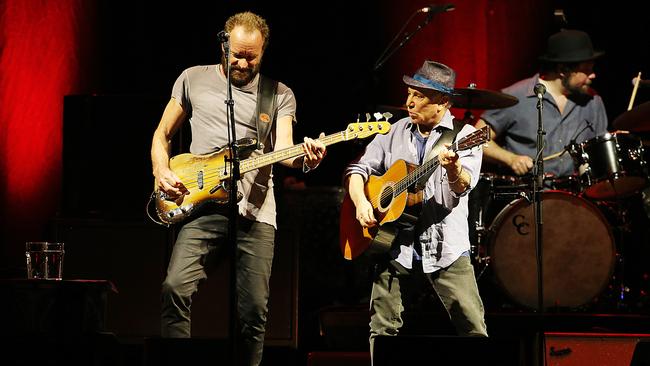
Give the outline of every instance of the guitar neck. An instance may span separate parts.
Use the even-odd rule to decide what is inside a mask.
[[[240,171],[242,174],[274,163],[295,157],[305,155],[301,144],[286,148],[266,154],[243,160],[240,165]],[[350,139],[351,135],[343,131],[333,134],[317,139],[317,140],[322,142],[326,146]],[[356,138],[355,134],[352,138]]]
[[[435,170],[439,166],[438,155],[436,155],[398,181],[394,186],[395,195],[399,195],[422,178]],[[458,141],[452,143],[447,149],[450,151],[456,152],[469,149],[489,141],[490,137],[490,131],[488,126],[485,126],[480,129],[475,131],[464,137]]]
[[[403,179],[399,180],[395,185],[396,196],[397,195],[407,190],[411,186],[417,182],[422,177],[429,174],[439,167],[438,155],[436,155],[414,170],[406,175]],[[455,143],[448,148],[448,150],[456,152],[457,150],[457,144]]]

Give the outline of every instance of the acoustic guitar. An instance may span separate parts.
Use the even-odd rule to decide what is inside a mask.
[[[438,157],[437,155],[420,166],[414,168],[403,160],[398,160],[381,176],[370,176],[364,187],[364,191],[374,210],[378,225],[364,229],[356,218],[356,208],[348,194],[345,195],[340,212],[340,248],[345,259],[352,260],[371,248],[373,252],[389,250],[395,235],[395,228],[390,224],[402,217],[407,206],[417,202],[408,191],[412,187],[423,177],[428,177],[439,165]],[[453,143],[448,149],[455,152],[469,149],[489,141],[489,127],[485,126]],[[413,221],[413,217],[409,215],[407,221]]]

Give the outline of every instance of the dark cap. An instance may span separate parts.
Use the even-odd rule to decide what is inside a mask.
[[[564,30],[550,36],[548,40],[546,51],[543,55],[539,57],[539,61],[558,63],[569,63],[589,61],[602,56],[605,52],[598,51],[594,51],[592,43],[588,34],[582,31],[576,30]]]

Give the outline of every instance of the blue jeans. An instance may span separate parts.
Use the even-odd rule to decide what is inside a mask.
[[[428,282],[434,289],[448,313],[458,335],[465,336],[488,336],[484,319],[484,308],[479,293],[475,278],[474,269],[468,256],[462,256],[448,267],[430,274],[415,273],[412,269],[409,276],[396,276],[394,271],[389,267],[378,274],[373,283],[370,304],[370,349],[372,357],[375,338],[380,335],[397,335],[403,324],[402,315],[404,309],[400,287],[400,281],[410,280],[410,276],[417,275],[424,275]]]
[[[174,337],[187,338],[191,336],[191,308],[192,296],[196,292],[199,282],[207,278],[207,272],[215,265],[220,253],[227,251],[228,218],[220,214],[211,214],[196,218],[182,227],[175,242],[168,267],[167,274],[162,286],[161,336],[166,337]],[[238,357],[241,365],[258,365],[261,361],[263,351],[265,331],[268,310],[269,284],[274,251],[275,230],[273,226],[239,217],[238,224],[236,257],[237,261],[237,278],[236,283],[238,300],[237,309],[241,334],[241,341],[238,348],[241,352]]]

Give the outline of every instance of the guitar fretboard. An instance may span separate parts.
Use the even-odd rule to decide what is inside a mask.
[[[406,190],[415,183],[421,178],[438,168],[439,162],[436,154],[436,156],[426,162],[406,175],[406,176],[395,184],[395,195],[399,195]],[[458,151],[453,148],[455,144],[448,150]]]
[[[294,157],[305,155],[301,145],[296,145],[259,156],[247,159],[241,162],[240,167],[240,171],[242,174],[259,168],[265,166]],[[324,146],[328,146],[343,141],[357,138],[359,134],[358,132],[350,132],[342,131],[318,139],[316,140],[323,142]]]
[[[396,183],[394,186],[395,195],[399,195],[423,177],[429,174],[439,167],[438,154],[436,156],[422,164]],[[487,126],[473,132],[460,140],[451,144],[447,149],[456,152],[474,147],[489,140],[489,131]]]

